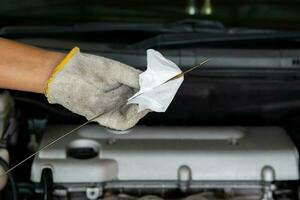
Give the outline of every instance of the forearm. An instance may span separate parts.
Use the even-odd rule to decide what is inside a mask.
[[[44,50],[39,48],[23,44],[18,43],[4,39],[0,38],[0,88],[11,89],[40,93],[44,93],[45,89],[46,83],[54,68],[58,65],[65,55],[61,53]]]

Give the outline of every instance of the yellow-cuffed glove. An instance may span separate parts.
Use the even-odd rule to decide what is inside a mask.
[[[134,126],[140,119],[146,115],[149,111],[138,112],[138,108],[137,105],[131,104],[127,105],[127,99],[133,95],[139,88],[139,71],[125,64],[109,59],[102,57],[89,54],[85,54],[80,52],[79,48],[75,47],[70,52],[61,62],[56,68],[48,81],[45,93],[48,99],[49,103],[62,105],[73,112],[85,116],[88,120],[100,113],[105,113],[95,120],[102,125],[117,130],[125,130]]]

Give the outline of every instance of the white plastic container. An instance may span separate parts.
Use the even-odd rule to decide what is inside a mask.
[[[40,182],[42,168],[52,168],[54,182],[61,183],[78,183],[103,182],[116,180],[123,181],[176,181],[178,177],[178,170],[183,166],[188,166],[192,173],[192,179],[196,181],[262,181],[262,173],[266,166],[270,168],[275,172],[274,180],[299,180],[299,160],[298,151],[286,132],[283,128],[275,127],[160,127],[137,126],[128,135],[114,135],[98,125],[88,125],[56,143],[36,156],[32,166],[31,175],[31,181]],[[59,125],[49,127],[42,141],[41,147],[75,127]],[[74,159],[68,155],[68,148],[90,147],[99,154],[93,158],[87,159]]]

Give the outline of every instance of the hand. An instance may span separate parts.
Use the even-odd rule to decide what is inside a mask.
[[[79,48],[74,48],[62,61],[56,68],[48,81],[46,91],[45,93],[50,103],[55,103],[60,104],[72,111],[76,113],[84,116],[88,119],[90,119],[101,113],[104,114],[95,120],[102,125],[117,130],[125,130],[134,126],[140,119],[146,115],[149,111],[138,112],[138,107],[134,104],[127,104],[127,99],[133,95],[139,88],[139,71],[129,66],[113,60],[98,56],[80,53]]]

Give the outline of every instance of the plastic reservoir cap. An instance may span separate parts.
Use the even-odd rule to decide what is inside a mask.
[[[98,156],[98,155],[100,151],[100,147],[99,143],[93,140],[85,139],[78,139],[73,141],[72,141],[67,149],[67,155],[70,157],[78,159],[90,159],[95,157]]]
[[[125,130],[118,130],[107,128],[105,129],[110,133],[121,135],[128,134],[133,130],[133,128]]]

